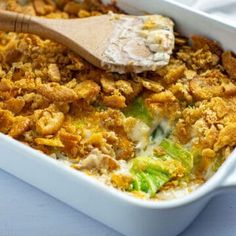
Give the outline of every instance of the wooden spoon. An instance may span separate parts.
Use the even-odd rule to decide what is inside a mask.
[[[133,72],[137,73],[149,70],[154,70],[168,64],[174,45],[173,22],[168,18],[159,15],[145,16],[129,16],[110,13],[111,14],[78,19],[51,19],[36,17],[0,10],[0,30],[5,31],[29,33],[35,34],[45,38],[54,40],[66,46],[97,67],[118,73]]]

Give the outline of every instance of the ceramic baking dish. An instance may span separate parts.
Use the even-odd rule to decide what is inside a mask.
[[[135,236],[155,236],[153,235],[168,236],[177,235],[187,227],[205,206],[216,194],[236,186],[236,151],[234,151],[223,165],[213,177],[205,184],[197,190],[184,198],[161,202],[143,200],[132,197],[115,189],[108,187],[92,178],[85,175],[63,164],[0,133],[0,168],[16,176],[60,200],[105,224],[126,235]],[[236,28],[224,24],[202,13],[195,11],[183,6],[166,1],[150,0],[126,0],[124,1],[118,1],[118,5],[127,12],[135,14],[152,13],[158,13],[169,16],[175,20],[178,30],[187,36],[194,34],[200,34],[217,40],[227,49],[236,50],[235,37],[236,39]]]

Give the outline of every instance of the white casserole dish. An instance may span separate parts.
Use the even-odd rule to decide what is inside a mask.
[[[115,189],[108,187],[92,178],[85,175],[20,143],[0,133],[0,168],[22,179],[32,185],[55,197],[73,207],[96,219],[126,235],[139,236],[155,236],[153,235],[168,236],[177,235],[186,228],[205,206],[212,197],[221,192],[232,187],[236,187],[236,149],[219,170],[207,183],[191,194],[183,198],[164,202],[150,201],[138,199],[130,196]],[[194,11],[186,7],[166,1],[151,0],[147,1],[143,0],[127,0],[123,1],[118,1],[119,6],[127,12],[135,14],[147,12],[154,13],[159,13],[173,18],[177,24],[178,30],[187,36],[194,34],[198,34],[205,35],[218,41],[226,48],[236,51],[235,36],[236,38],[236,28],[224,24],[217,21],[202,13]]]

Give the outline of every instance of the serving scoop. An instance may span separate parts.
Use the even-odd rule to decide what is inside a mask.
[[[138,16],[131,16],[111,13],[104,15],[78,19],[49,19],[43,18],[0,10],[0,30],[4,31],[30,33],[59,42],[72,50],[89,62],[98,67],[109,71],[121,73],[129,72],[133,72],[137,73],[150,70],[155,70],[168,64],[174,45],[173,23],[169,18],[158,15]]]

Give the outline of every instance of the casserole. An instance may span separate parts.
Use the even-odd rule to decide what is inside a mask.
[[[199,212],[194,208],[194,205],[203,206],[209,198],[205,196],[201,202],[197,202],[187,207],[188,202],[198,197],[197,193],[201,195],[207,191],[206,186],[211,190],[215,188],[213,180],[218,180],[222,178],[224,173],[223,171],[224,167],[205,185],[198,191],[192,195],[192,199],[186,197],[185,200],[173,202],[174,209],[170,209],[171,203],[162,204],[146,203],[136,200],[133,201],[120,193],[117,193],[117,198],[112,197],[116,191],[106,189],[107,195],[102,190],[96,194],[99,200],[100,205],[94,201],[90,196],[95,196],[95,191],[102,187],[91,180],[87,181],[85,176],[66,169],[58,163],[54,166],[50,166],[53,160],[32,159],[26,157],[31,151],[31,156],[43,156],[25,147],[19,148],[22,146],[14,141],[10,141],[12,144],[10,148],[14,151],[14,147],[18,147],[20,156],[10,161],[11,151],[5,148],[7,160],[1,160],[2,167],[7,170],[39,187],[73,206],[82,210],[108,224],[126,234],[133,235],[154,235],[157,231],[162,235],[176,234],[181,230],[181,226],[187,225],[194,216]],[[177,209],[182,204],[182,208],[183,217],[176,217]],[[175,225],[179,223],[179,227],[170,228],[168,224],[163,224],[169,222],[174,222],[175,217]],[[109,214],[110,210],[116,212],[116,219],[112,219]],[[2,141],[1,144],[7,143],[8,138],[1,136]],[[32,168],[32,173],[25,171],[24,167]],[[120,220],[126,218],[124,224],[120,226]],[[79,191],[75,186],[79,188],[86,188],[86,191]],[[159,7],[163,7],[168,3],[160,3]],[[178,22],[174,15],[166,13],[172,17]],[[19,163],[16,168],[12,163]],[[219,24],[219,28],[223,29],[223,25]],[[74,175],[81,176],[77,180]],[[65,195],[73,191],[73,195]],[[212,22],[203,17],[206,22]],[[219,39],[212,34],[211,37]],[[63,193],[58,191],[63,188]],[[61,186],[55,186],[59,182]],[[204,34],[204,32],[199,31],[198,33]],[[221,43],[226,44],[226,39],[225,42],[221,41]],[[190,212],[193,207],[195,211]],[[178,9],[173,4],[173,8]],[[228,159],[232,161],[234,157]],[[185,211],[190,211],[188,215]],[[126,199],[130,204],[124,201]],[[196,14],[196,18],[200,17]],[[124,212],[124,207],[127,208]],[[76,198],[80,195],[79,199]],[[84,182],[81,182],[83,178]],[[25,158],[21,160],[24,156]],[[227,161],[224,166],[226,166]]]

